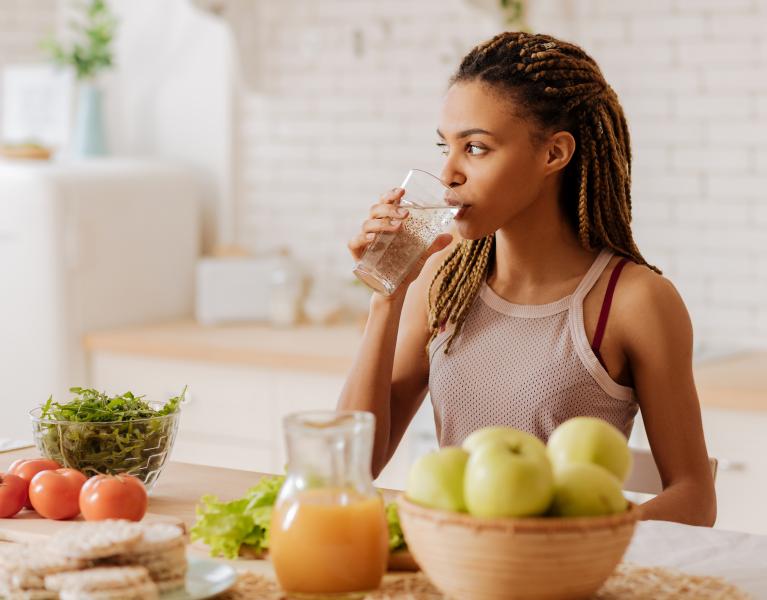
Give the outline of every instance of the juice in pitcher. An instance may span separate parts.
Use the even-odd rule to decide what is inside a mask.
[[[345,594],[377,589],[385,571],[388,557],[388,533],[383,503],[380,498],[361,495],[352,490],[317,489],[304,491],[278,504],[273,512],[270,536],[270,553],[280,585],[287,591],[300,594]]]
[[[279,584],[290,598],[357,598],[377,588],[386,569],[388,554],[388,530],[383,501],[373,486],[370,467],[372,454],[374,417],[371,413],[352,411],[301,412],[287,417],[284,422],[288,458],[287,475],[273,510],[270,533],[270,555]]]

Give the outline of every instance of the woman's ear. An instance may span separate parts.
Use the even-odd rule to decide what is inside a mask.
[[[545,171],[546,174],[554,173],[565,168],[572,158],[576,147],[576,143],[572,134],[566,131],[560,131],[553,134],[549,139],[547,145],[547,149]]]

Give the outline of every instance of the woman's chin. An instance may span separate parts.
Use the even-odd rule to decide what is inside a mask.
[[[455,221],[456,231],[462,239],[471,241],[481,239],[494,232],[492,231],[487,231],[483,228],[478,227],[474,224],[467,220],[462,220],[460,221]]]

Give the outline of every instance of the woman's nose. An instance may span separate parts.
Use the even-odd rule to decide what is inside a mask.
[[[449,187],[454,187],[459,186],[465,183],[466,179],[465,175],[456,167],[450,159],[447,159],[440,173],[440,178],[443,183]]]

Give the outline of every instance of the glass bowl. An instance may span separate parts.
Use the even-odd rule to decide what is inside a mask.
[[[32,422],[34,443],[43,457],[55,460],[64,467],[77,469],[89,477],[96,474],[114,474],[123,473],[133,475],[143,482],[148,492],[153,488],[171,452],[178,430],[180,411],[160,416],[122,421],[93,422],[64,421],[40,418],[42,408],[38,407],[30,412]],[[163,404],[149,403],[154,408],[161,408]]]

